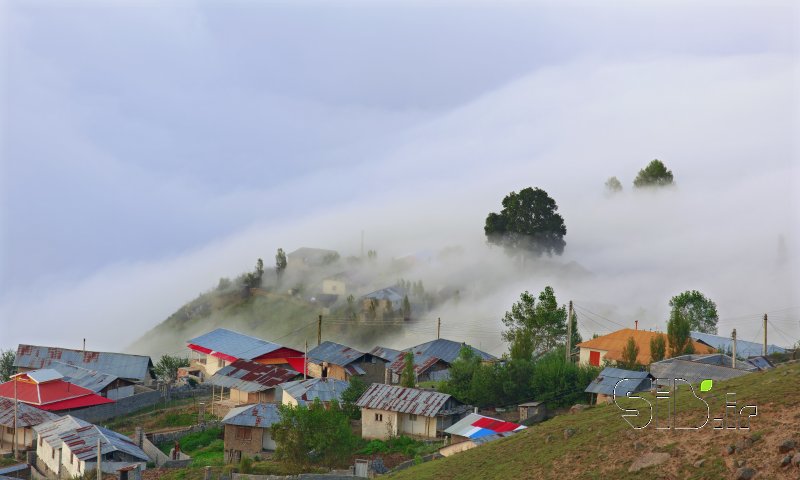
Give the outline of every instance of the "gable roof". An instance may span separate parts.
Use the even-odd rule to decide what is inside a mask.
[[[425,372],[435,365],[440,362],[445,363],[439,358],[415,352],[413,355],[414,370],[416,374],[421,374]],[[386,366],[386,368],[397,374],[401,374],[405,365],[405,354],[410,352],[401,352],[401,354],[391,363]]]
[[[591,349],[606,351],[605,357],[609,360],[618,361],[622,361],[622,352],[626,345],[629,338],[633,337],[636,344],[639,348],[639,353],[637,357],[637,362],[641,364],[646,365],[651,362],[650,340],[663,334],[666,344],[667,351],[669,351],[669,344],[667,335],[663,333],[650,331],[630,329],[626,328],[589,340],[577,344],[577,347]],[[691,339],[696,353],[713,353],[714,349]]]
[[[193,350],[212,355],[232,362],[239,359],[252,360],[281,348],[281,345],[223,328],[218,328],[212,331],[188,341],[188,347]]]
[[[433,417],[440,412],[451,397],[450,395],[439,392],[373,383],[357,401],[356,405],[362,408],[367,408]]]
[[[17,402],[17,425],[21,427],[30,427],[61,418],[57,415],[22,402]],[[11,399],[0,397],[0,426],[12,427],[14,424],[14,401]]]
[[[376,346],[368,353],[378,358],[385,360],[390,363],[396,360],[401,353],[399,350],[392,349],[386,347]]]
[[[15,382],[18,401],[34,405],[46,411],[57,411],[109,403],[114,403],[114,401],[100,396],[89,390],[59,379],[38,383],[31,381],[26,373],[14,375],[19,380],[13,380],[0,384],[0,397],[14,399]]]
[[[407,293],[403,289],[397,286],[391,286],[389,287],[383,288],[366,294],[361,297],[362,299],[387,300],[394,302],[402,301]]]
[[[526,429],[525,426],[511,422],[508,422],[474,413],[471,413],[466,416],[445,430],[444,432],[450,434],[474,439],[500,433],[520,431]]]
[[[229,365],[225,366],[208,379],[207,383],[217,386],[248,392],[257,392],[270,389],[297,377],[299,372],[275,365],[269,365],[243,360],[239,360]]]
[[[280,421],[279,409],[277,404],[269,403],[248,405],[231,409],[225,416],[222,421],[223,424],[232,425],[253,427],[268,428],[275,423]]]
[[[55,361],[117,376],[117,377],[134,381],[143,382],[153,377],[152,372],[153,365],[150,357],[146,356],[109,352],[99,352],[76,350],[64,348],[19,344],[14,366],[27,369],[34,369],[49,368],[51,363]]]
[[[719,350],[724,353],[728,351],[732,351],[732,338],[699,332],[691,331],[690,336],[695,340],[711,347]],[[763,344],[737,339],[737,356],[747,357],[752,356],[760,356],[763,352]],[[775,345],[768,344],[768,354],[773,353],[784,353],[785,349]]]
[[[341,401],[341,395],[349,386],[349,382],[331,378],[310,378],[312,379],[300,380],[284,383],[280,385],[285,394],[289,395],[297,401],[299,405],[311,403],[317,398],[322,402],[329,402],[333,400]]]
[[[149,457],[129,438],[116,432],[91,424],[74,429],[70,429],[61,433],[59,437],[72,454],[82,461],[88,461],[97,458],[97,451],[98,439],[100,442],[100,452],[102,456],[112,452],[122,452],[145,462],[150,461]]]
[[[404,350],[429,356],[438,358],[450,364],[458,358],[460,351],[463,346],[467,346],[482,360],[497,360],[494,356],[465,343],[440,338],[416,346],[408,349]]]
[[[60,448],[64,441],[59,437],[63,433],[83,427],[90,426],[91,424],[81,419],[68,415],[53,420],[33,427],[38,436],[54,448]]]
[[[626,396],[628,392],[636,392],[650,390],[652,377],[648,372],[627,370],[618,368],[606,367],[589,385],[584,392],[591,393],[602,394],[611,396],[615,394],[622,396]]]
[[[725,380],[745,375],[759,369],[743,361],[737,363],[736,369],[716,363],[707,363],[691,358],[696,355],[685,355],[687,356],[674,357],[650,364],[650,371],[657,381],[662,380],[683,379],[693,384],[697,384],[706,379],[715,380]],[[742,363],[744,368],[740,367]],[[664,382],[657,382],[660,384]]]
[[[81,367],[54,361],[50,365],[51,368],[64,376],[64,380],[76,385],[89,389],[96,393],[101,391],[118,378],[114,375],[87,369]]]
[[[308,356],[309,360],[320,362],[327,362],[334,365],[345,366],[363,357],[367,354],[344,345],[329,341],[325,341],[308,352]]]

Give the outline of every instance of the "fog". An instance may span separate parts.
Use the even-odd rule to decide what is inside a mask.
[[[405,110],[367,106],[372,90],[365,89],[364,106],[353,100],[347,108],[330,110],[290,95],[255,91],[252,104],[242,90],[227,99],[248,112],[243,118],[232,117],[239,137],[263,135],[251,125],[259,108],[285,113],[294,123],[312,122],[310,139],[280,144],[282,156],[295,147],[305,157],[291,174],[293,161],[260,166],[216,150],[216,161],[202,163],[197,169],[218,168],[220,183],[197,186],[191,176],[167,176],[169,168],[193,169],[191,162],[165,154],[162,162],[148,147],[126,139],[120,145],[148,156],[143,164],[118,159],[100,130],[98,142],[63,127],[57,119],[43,117],[57,143],[69,146],[66,166],[82,159],[86,175],[97,175],[104,194],[120,186],[119,198],[111,193],[108,209],[120,209],[139,229],[117,239],[116,220],[97,212],[84,216],[79,208],[69,214],[78,236],[98,249],[98,257],[85,260],[92,268],[68,265],[8,285],[0,298],[0,349],[26,343],[79,347],[83,337],[90,349],[121,350],[223,276],[231,278],[250,268],[258,256],[270,267],[277,247],[290,251],[302,246],[337,249],[343,256],[359,255],[362,230],[366,249],[377,250],[380,263],[411,253],[459,246],[460,255],[417,267],[402,277],[423,280],[427,287],[456,286],[464,291],[459,302],[430,312],[403,337],[375,339],[385,346],[404,347],[435,336],[435,319],[441,316],[443,337],[468,341],[497,355],[506,349],[500,339],[501,317],[524,289],[536,293],[551,284],[560,302],[575,301],[584,338],[639,322],[639,328],[665,330],[670,296],[696,288],[718,303],[720,335],[736,328],[740,339],[759,341],[762,313],[770,314],[770,343],[788,346],[800,339],[800,260],[798,135],[798,66],[796,53],[777,48],[756,52],[743,48],[737,52],[659,51],[657,55],[612,55],[590,51],[547,63],[447,96],[443,104]],[[499,249],[487,246],[482,227],[487,213],[500,210],[504,194],[529,186],[544,188],[556,201],[568,229],[564,254],[519,266]],[[634,191],[632,179],[652,158],[662,159],[675,175],[676,187],[657,191]],[[30,140],[7,149],[5,184],[20,182],[33,189],[35,176],[19,174],[26,146],[37,158],[52,152]],[[5,265],[16,255],[28,254],[11,231],[28,226],[6,219],[3,230]],[[47,229],[29,229],[34,252],[59,251],[60,236],[47,237]],[[602,183],[613,174],[622,181],[625,191],[609,197]],[[171,228],[184,228],[203,241],[172,241]],[[233,113],[232,105],[210,105],[208,112]],[[127,177],[134,186],[152,186],[135,194],[125,185]],[[75,202],[71,196],[52,196],[48,202]],[[263,182],[253,178],[237,181],[255,168]],[[12,207],[4,207],[4,217],[18,218]],[[53,169],[62,158],[38,165]],[[189,141],[186,131],[171,141]],[[289,128],[276,119],[275,129]],[[48,177],[41,188],[57,181]]]

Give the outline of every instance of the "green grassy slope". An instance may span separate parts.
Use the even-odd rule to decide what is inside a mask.
[[[711,423],[699,430],[657,430],[650,426],[643,430],[634,430],[620,416],[622,412],[613,404],[593,407],[580,413],[560,416],[533,427],[519,434],[442,459],[426,463],[392,475],[391,479],[481,479],[612,478],[616,480],[640,478],[687,478],[700,479],[731,478],[739,460],[758,471],[758,478],[800,478],[800,469],[787,470],[778,466],[784,454],[778,454],[778,444],[791,437],[800,444],[800,363],[784,364],[773,371],[752,374],[725,382],[715,383],[712,391],[698,394],[708,402],[712,418],[722,415],[726,392],[735,392],[739,407],[749,404],[758,405],[758,416],[752,419],[750,430],[713,430]],[[686,425],[706,413],[704,405],[683,395],[676,398],[676,419]],[[667,452],[671,458],[664,464],[634,473],[628,471],[633,461],[647,452]],[[723,449],[747,438],[753,441],[752,445],[730,456],[722,454]],[[565,429],[575,430],[571,437],[565,438]],[[694,463],[703,459],[703,464],[697,468]]]

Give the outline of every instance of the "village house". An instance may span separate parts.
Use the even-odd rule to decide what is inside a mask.
[[[219,328],[188,341],[187,346],[191,351],[190,370],[198,372],[203,381],[213,375],[220,369],[238,360],[247,360],[262,364],[289,367],[297,371],[302,371],[304,363],[304,353],[299,351],[254,337],[223,328]]]
[[[368,353],[387,362],[389,364],[395,361],[397,357],[401,355],[401,351],[389,348],[388,347],[376,346]]]
[[[546,404],[540,401],[532,401],[530,402],[526,402],[518,405],[519,417],[519,422],[527,426],[546,420],[548,412]]]
[[[332,264],[339,259],[339,253],[333,250],[305,247],[301,247],[287,254],[287,268],[293,270],[306,270],[321,267]]]
[[[693,339],[703,344],[715,349],[720,353],[731,355],[733,348],[733,338],[693,331],[689,333]],[[764,344],[737,339],[736,344],[736,349],[737,357],[746,358],[753,356],[761,356],[764,352]],[[769,344],[767,347],[767,355],[774,353],[785,353],[786,349],[775,345]]]
[[[734,378],[759,371],[758,367],[747,361],[737,360],[734,365],[732,357],[722,354],[717,353],[713,354],[695,354],[679,356],[652,363],[650,367],[650,372],[654,378],[654,383],[660,386],[671,386],[674,379],[682,379],[694,385],[698,385],[704,380],[720,381]]]
[[[376,313],[382,314],[389,310],[398,311],[403,308],[403,303],[406,293],[403,288],[396,286],[391,286],[371,292],[360,297],[363,311],[370,311],[374,303]]]
[[[308,352],[308,361],[307,372],[309,376],[317,378],[332,378],[340,380],[349,381],[352,376],[359,376],[366,383],[379,383],[384,381],[385,375],[386,362],[380,358],[334,342],[325,341]]]
[[[490,354],[476,348],[463,342],[458,342],[442,338],[439,338],[434,340],[421,344],[405,350],[418,354],[437,358],[448,364],[452,364],[459,356],[460,352],[463,347],[467,347],[471,350],[473,354],[483,362],[492,362],[498,359]]]
[[[626,397],[628,392],[633,393],[651,390],[653,377],[650,373],[643,371],[636,371],[610,367],[606,367],[602,371],[589,385],[585,390],[586,393],[594,394],[596,404],[609,403],[613,401],[615,395],[622,397]]]
[[[54,370],[62,374],[64,380],[72,384],[88,389],[101,396],[114,400],[134,395],[135,391],[135,384],[131,381],[119,378],[112,374],[95,371],[76,366],[55,361],[50,363],[49,368]]]
[[[349,386],[349,382],[330,378],[311,378],[304,380],[298,380],[281,384],[280,389],[282,390],[281,401],[284,405],[300,406],[301,405],[308,405],[318,400],[327,407],[333,399],[341,404],[341,395]]]
[[[470,349],[474,355],[483,362],[492,362],[498,360],[494,356],[462,342],[439,338],[410,348],[398,353],[387,367],[391,374],[388,382],[395,384],[399,383],[405,362],[404,354],[410,352],[414,354],[414,368],[417,382],[446,380],[449,376],[449,366],[458,359],[462,348],[466,347]],[[378,346],[375,350],[388,357],[394,355],[395,351]]]
[[[148,385],[152,384],[155,378],[153,371],[153,364],[149,356],[107,352],[101,352],[42,346],[19,344],[17,351],[14,365],[19,373],[45,368],[52,368],[50,363],[57,362],[115,376],[119,379],[137,384]]]
[[[134,466],[144,471],[150,459],[131,439],[113,431],[94,425],[69,415],[34,427],[38,437],[37,446],[38,468],[45,468],[50,476],[66,479],[84,475],[86,472],[97,468],[97,447],[100,442],[100,468],[102,472],[114,474],[121,469]]]
[[[633,338],[639,349],[637,363],[647,365],[651,363],[650,341],[660,335],[664,338],[666,345],[666,351],[669,352],[669,345],[667,336],[661,332],[657,332],[626,328],[601,336],[576,344],[580,348],[579,361],[580,365],[602,366],[604,359],[611,363],[616,363],[622,361],[622,353],[629,339]],[[715,349],[690,339],[695,353],[713,353]]]
[[[66,413],[70,411],[92,406],[115,402],[114,401],[100,396],[88,389],[66,382],[59,373],[51,369],[39,369],[17,374],[12,376],[10,381],[0,384],[0,397],[11,399],[17,398],[19,402],[27,403],[40,409],[52,412]]]
[[[420,438],[435,438],[442,435],[445,429],[460,419],[471,408],[462,404],[447,394],[438,392],[373,383],[356,403],[362,413],[362,437],[366,439],[376,439],[383,440],[402,435]]]
[[[321,284],[321,294],[343,296],[347,294],[347,281],[349,277],[346,272],[341,272],[336,274],[323,278]]]
[[[17,418],[16,423],[17,429],[16,444],[19,451],[31,449],[35,447],[35,434],[32,427],[60,418],[56,414],[39,409],[25,403],[18,402],[16,412]],[[15,411],[13,399],[4,398],[0,397],[0,452],[12,451],[14,446],[14,417]]]
[[[431,381],[435,381],[446,380],[449,376],[449,369],[450,365],[439,358],[415,352],[413,355],[413,359],[415,378],[415,383]],[[401,352],[392,363],[385,368],[390,372],[389,379],[389,383],[394,384],[399,384],[401,380],[403,371],[405,367],[405,355],[410,352]]]
[[[501,438],[528,428],[522,425],[493,418],[474,413],[470,413],[460,420],[446,429],[444,433],[450,435],[450,444],[440,449],[439,453],[446,457],[472,448],[488,441]]]
[[[296,371],[289,368],[285,368],[275,365],[267,365],[245,360],[237,360],[237,361],[220,369],[205,382],[221,388],[221,392],[228,388],[229,394],[226,400],[220,392],[220,399],[229,401],[234,406],[247,404],[281,402],[277,387],[281,384],[297,378],[300,374]]]
[[[227,463],[238,463],[243,456],[254,456],[266,452],[274,451],[277,446],[271,435],[271,426],[280,421],[279,413],[277,404],[267,403],[269,404],[257,404],[233,408],[226,414],[222,421],[224,428],[224,458]]]

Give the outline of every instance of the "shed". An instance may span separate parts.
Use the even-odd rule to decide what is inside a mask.
[[[545,402],[535,401],[519,404],[519,422],[528,425],[540,422],[546,419],[547,415],[547,408]]]
[[[332,378],[345,381],[349,381],[352,376],[360,376],[366,383],[381,382],[385,379],[385,360],[369,353],[365,353],[344,345],[329,341],[325,341],[308,352],[308,374],[313,377],[320,378]]]
[[[239,462],[243,455],[256,455],[266,451],[274,451],[277,446],[271,435],[271,426],[280,421],[278,405],[269,403],[261,403],[231,409],[222,420],[224,427],[224,441],[225,461],[229,463]]]

